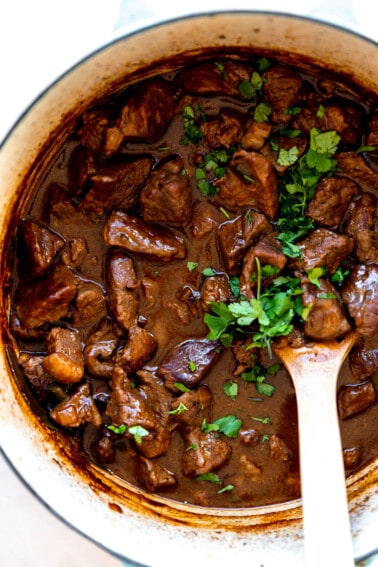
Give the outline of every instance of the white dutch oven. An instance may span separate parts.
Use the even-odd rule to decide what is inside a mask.
[[[236,48],[245,52],[252,48],[259,53],[290,53],[292,62],[302,56],[353,81],[365,89],[378,92],[378,54],[376,44],[351,32],[316,21],[286,15],[244,12],[203,15],[173,20],[130,33],[95,53],[68,72],[39,98],[15,127],[4,143],[0,156],[0,203],[1,273],[2,277],[1,306],[2,339],[0,345],[0,444],[16,470],[34,492],[60,517],[76,529],[112,552],[135,563],[155,567],[205,565],[209,567],[224,565],[279,567],[294,567],[303,565],[301,513],[300,501],[262,508],[235,510],[204,509],[171,502],[139,491],[89,465],[86,470],[67,456],[60,441],[31,411],[25,397],[13,378],[7,353],[10,340],[7,328],[9,297],[11,242],[22,208],[30,195],[31,188],[56,143],[62,140],[80,114],[105,94],[118,89],[121,83],[133,82],[178,64],[193,61],[207,48],[226,53]],[[371,554],[378,546],[378,459],[348,479],[348,493],[355,554],[357,558]]]

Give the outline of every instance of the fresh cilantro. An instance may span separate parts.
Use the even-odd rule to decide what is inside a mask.
[[[335,283],[340,284],[342,284],[347,276],[349,275],[350,271],[348,268],[344,268],[340,265],[335,272],[330,276],[330,280]]]
[[[188,364],[189,366],[189,368],[191,372],[195,372],[196,368],[197,370],[197,366],[196,364],[193,360],[189,360]]]
[[[290,166],[295,163],[298,159],[298,147],[294,146],[288,150],[284,149],[285,148],[280,148],[277,160],[277,163],[282,166]]]
[[[197,445],[195,444],[193,444],[189,446],[185,449],[185,452],[192,451],[190,450],[195,450],[197,449]]]
[[[235,298],[238,298],[240,295],[240,283],[239,279],[235,274],[234,276],[230,276],[229,281],[231,292]]]
[[[259,123],[267,121],[269,116],[271,113],[272,109],[270,105],[266,103],[260,103],[255,107],[254,114],[254,120]]]
[[[149,431],[139,425],[135,425],[128,428],[128,432],[133,436],[135,441],[138,445],[142,445],[142,438],[149,435]]]
[[[226,76],[225,68],[223,63],[221,62],[215,61],[215,65],[220,72],[220,73],[222,77],[223,78],[227,77]]]
[[[231,216],[229,212],[222,207],[221,206],[219,210],[223,213],[222,214],[228,219],[230,219]]]
[[[356,151],[356,153],[369,152],[376,152],[374,151],[378,150],[378,145],[367,145],[359,147]]]
[[[326,272],[326,268],[318,266],[320,267],[315,267],[311,269],[306,271],[309,281],[314,285],[320,289],[320,285],[319,278],[323,277]]]
[[[201,427],[204,433],[217,432],[222,433],[230,438],[236,438],[239,432],[240,428],[242,424],[242,420],[232,415],[227,415],[229,416],[222,417],[209,424],[207,422],[205,418],[203,421]]]
[[[198,263],[197,262],[193,262],[189,261],[187,263],[187,267],[188,271],[193,271],[194,269],[198,267]]]
[[[302,109],[300,106],[294,106],[287,108],[284,112],[284,114],[292,116],[296,116],[296,115],[300,114],[300,113]]]
[[[261,91],[263,84],[263,79],[259,73],[253,70],[250,80],[243,80],[239,85],[239,91],[243,97],[249,100],[255,96],[258,91]]]
[[[183,402],[180,402],[177,408],[168,412],[171,415],[179,415],[184,412],[187,411],[188,411],[188,409]]]
[[[111,425],[107,425],[107,429],[108,429],[114,433],[119,434],[121,435],[125,433],[126,429],[126,425],[124,424],[122,424],[118,426]]]
[[[208,267],[202,270],[202,274],[205,276],[210,277],[216,275],[216,273],[212,268]]]
[[[232,491],[234,489],[234,485],[230,484],[228,484],[222,488],[219,490],[218,490],[217,494],[222,494],[226,492]]]
[[[268,417],[262,418],[251,416],[250,417],[251,419],[257,422],[259,422],[263,424],[267,425],[271,423],[271,419]]]
[[[261,436],[261,440],[260,443],[263,444],[269,440],[270,436],[269,434],[265,434]]]
[[[181,144],[187,145],[190,143],[196,144],[203,138],[203,134],[199,126],[196,125],[195,110],[192,106],[185,106],[182,114],[183,118],[184,129],[184,133],[181,139]]]
[[[220,148],[211,151],[204,155],[200,164],[195,171],[195,178],[197,181],[198,188],[203,195],[214,196],[217,192],[218,188],[213,185],[214,181],[224,176],[226,169],[226,167],[231,157],[235,150],[235,148],[225,149],[227,148]]]
[[[220,477],[214,473],[210,472],[210,473],[203,474],[196,477],[195,478],[196,481],[207,481],[212,483],[215,484],[221,485],[222,483],[222,481]]]
[[[310,129],[310,147],[305,155],[305,159],[308,166],[321,174],[334,171],[337,163],[331,156],[336,152],[338,144],[341,138],[335,131],[320,132],[315,128]]]
[[[317,299],[336,299],[336,295],[332,293],[321,293],[317,295]]]
[[[257,61],[258,69],[260,73],[262,73],[269,68],[271,64],[269,60],[265,57],[260,57]]]
[[[283,127],[281,127],[279,131],[280,135],[283,136],[287,137],[291,139],[296,137],[300,135],[301,134],[301,130],[297,129],[290,129]]]
[[[247,382],[254,382],[256,389],[259,394],[264,395],[268,397],[272,396],[275,390],[274,386],[265,382],[265,377],[266,369],[261,366],[256,364],[253,368],[246,372],[241,375],[242,379]]]
[[[325,116],[326,112],[325,107],[321,104],[320,104],[318,109],[316,115],[318,118],[323,118]]]
[[[231,380],[229,380],[224,383],[223,388],[224,393],[233,401],[235,401],[238,393],[238,384]]]
[[[192,391],[183,384],[179,382],[175,382],[174,385],[176,388],[177,389],[183,393],[189,392]]]

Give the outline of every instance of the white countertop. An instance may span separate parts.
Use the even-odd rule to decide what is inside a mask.
[[[372,0],[288,0],[283,4],[282,0],[236,0],[232,2],[220,0],[183,0],[173,8],[170,0],[68,0],[62,3],[52,0],[11,0],[0,4],[0,69],[1,83],[0,142],[32,100],[63,72],[97,46],[107,42],[122,29],[135,26],[144,21],[149,22],[157,17],[161,18],[217,8],[250,8],[303,14],[345,26],[377,41],[378,30],[372,10]],[[0,527],[0,552],[1,564],[7,567],[106,567],[120,567],[123,563],[67,526],[40,502],[20,480],[0,452],[0,507],[3,512]],[[378,566],[378,559],[369,561],[369,567]]]

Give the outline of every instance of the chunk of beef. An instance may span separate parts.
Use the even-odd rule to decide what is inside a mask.
[[[80,267],[86,256],[88,252],[87,241],[83,238],[79,237],[75,237],[67,241],[65,249],[61,252],[61,261],[65,264],[74,268]]]
[[[354,252],[360,263],[378,263],[378,200],[374,194],[364,192],[358,200],[352,202],[347,214],[344,230],[346,234],[355,240],[355,248]]]
[[[54,327],[48,334],[46,338],[47,350],[47,354],[42,363],[43,369],[58,381],[67,384],[75,383],[80,381],[84,374],[84,362],[81,339],[77,330],[61,327]]]
[[[156,351],[157,347],[157,343],[152,333],[141,327],[135,325],[130,328],[125,346],[116,353],[115,358],[116,364],[122,366],[127,373],[134,372],[141,369],[148,360],[150,360]]]
[[[25,376],[37,394],[40,400],[45,400],[47,395],[47,387],[53,382],[53,377],[44,370],[42,363],[44,359],[43,355],[32,354],[28,353],[19,353],[18,362],[23,371]]]
[[[359,188],[356,183],[345,178],[331,177],[323,177],[318,184],[314,196],[310,200],[306,211],[306,215],[313,219],[322,226],[331,228],[336,227],[341,223],[352,198],[359,194]]]
[[[157,373],[160,377],[164,378],[166,387],[172,391],[177,392],[176,383],[181,383],[190,388],[199,382],[206,374],[219,358],[222,349],[219,341],[211,341],[207,339],[190,339],[177,344],[170,352],[168,360],[159,366]]]
[[[215,149],[223,147],[228,149],[238,144],[242,135],[242,116],[230,110],[226,109],[221,111],[218,118],[201,123],[201,130],[208,146]]]
[[[119,162],[108,164],[102,168],[90,177],[90,187],[80,204],[80,209],[100,214],[119,208],[129,209],[133,207],[138,203],[140,192],[149,175],[152,168],[152,158],[146,157],[123,163]]]
[[[116,455],[116,451],[113,440],[109,434],[111,433],[108,429],[108,434],[105,434],[94,440],[91,444],[90,448],[96,462],[100,464],[110,464],[114,462]]]
[[[349,356],[349,363],[352,374],[356,381],[362,381],[374,375],[378,369],[378,348],[374,339],[369,337],[361,337],[361,338],[352,349]]]
[[[108,128],[114,120],[114,110],[110,107],[103,107],[99,108],[93,109],[84,113],[81,120],[81,125],[78,131],[78,133],[81,143],[95,153],[103,153],[104,149],[105,137]]]
[[[194,238],[200,239],[207,235],[218,226],[219,222],[218,220],[219,214],[218,210],[213,206],[206,202],[202,200],[195,202],[192,209],[191,228],[191,232]]]
[[[257,278],[253,276],[257,274],[257,269],[256,260],[257,258],[262,266],[269,265],[277,269],[276,276],[286,266],[287,258],[281,251],[279,241],[270,235],[258,241],[257,244],[249,248],[244,256],[242,269],[240,279],[240,292],[248,298],[246,299],[251,299],[254,295],[254,290],[256,286]]]
[[[21,251],[23,261],[21,267],[22,271],[29,274],[33,278],[43,276],[49,268],[59,252],[64,247],[64,241],[59,235],[52,231],[39,225],[32,221],[24,221],[20,224],[19,231]]]
[[[210,311],[211,309],[210,304],[213,302],[219,303],[220,302],[228,302],[232,296],[228,276],[225,274],[221,274],[213,276],[209,277],[206,277],[201,287],[201,303],[203,311]]]
[[[337,397],[338,408],[341,419],[345,419],[351,416],[364,411],[374,404],[376,399],[376,392],[373,383],[369,381],[366,381],[357,385],[347,385],[340,388]]]
[[[354,267],[351,271],[345,284],[342,289],[342,299],[355,323],[357,329],[360,334],[364,336],[372,336],[377,333],[378,329],[378,264],[371,264],[365,265],[361,264]]]
[[[174,399],[172,403],[172,411],[175,412],[182,404],[186,409],[182,412],[177,412],[172,414],[172,419],[178,424],[181,431],[183,432],[187,432],[194,428],[200,428],[204,420],[209,421],[211,413],[212,399],[212,395],[208,387],[204,385],[200,385],[197,390],[192,390],[184,393],[179,397]]]
[[[217,231],[217,241],[225,270],[230,275],[238,275],[242,264],[243,255],[248,247],[259,239],[263,234],[271,232],[273,228],[264,214],[251,210],[247,214],[238,216],[234,219],[223,222],[219,227]]]
[[[232,210],[242,207],[252,207],[271,218],[275,218],[278,212],[279,203],[278,184],[277,178],[272,161],[268,159],[258,152],[248,151],[242,149],[235,152],[231,160],[224,176],[214,182],[214,184],[219,190],[216,199],[223,205]]]
[[[183,175],[184,166],[182,158],[177,156],[177,157],[164,162],[156,169],[152,173],[142,189],[140,196],[140,205],[142,217],[145,221],[177,223],[183,225],[190,219],[191,215],[192,198],[191,189],[189,185],[189,175]]]
[[[136,471],[135,469],[136,476],[141,483],[148,491],[153,492],[159,489],[175,485],[177,481],[173,472],[170,471],[157,462],[139,455],[138,454],[136,462]]]
[[[301,258],[292,259],[290,263],[292,267],[304,271],[310,270],[316,267],[322,267],[326,268],[329,274],[334,273],[342,261],[347,258],[354,248],[354,241],[346,235],[336,233],[325,228],[320,228],[314,230],[305,238],[297,243],[302,255]]]
[[[281,461],[287,461],[292,459],[292,453],[285,443],[282,438],[274,434],[269,436],[269,455],[272,460],[276,461],[280,460]]]
[[[239,88],[240,83],[244,80],[249,81],[251,74],[251,70],[249,66],[229,59],[221,60],[219,66],[213,62],[205,62],[183,69],[178,76],[178,83],[186,92],[197,94],[225,94],[241,98],[241,94]]]
[[[233,477],[233,483],[240,498],[244,500],[249,500],[253,498],[256,483],[261,483],[263,472],[262,468],[246,454],[242,454],[239,458],[238,466],[236,470],[236,473]]]
[[[95,404],[91,392],[89,383],[84,383],[77,388],[73,394],[67,397],[67,399],[61,402],[50,411],[50,415],[53,420],[63,427],[78,427],[84,423],[91,423],[96,426],[101,425],[101,416]]]
[[[105,144],[104,151],[107,156],[112,155],[117,152],[125,140],[145,140],[149,142],[155,142],[159,140],[166,130],[174,114],[175,103],[168,83],[164,80],[155,78],[144,82],[135,88],[122,108],[114,126],[108,128],[105,135]]]
[[[118,345],[118,340],[114,335],[112,331],[112,325],[105,320],[100,324],[100,328],[90,335],[84,349],[84,358],[86,367],[89,373],[96,377],[110,379],[112,375],[114,364],[113,354],[114,354]]]
[[[355,152],[341,152],[336,154],[337,163],[342,173],[356,181],[358,183],[367,188],[374,189],[378,189],[378,173],[370,167],[362,155]]]
[[[90,281],[86,281],[81,279],[77,279],[77,293],[73,302],[72,317],[72,324],[78,328],[84,327],[95,323],[106,315],[106,299],[104,289],[98,284]]]
[[[272,130],[272,125],[267,122],[257,122],[254,119],[248,120],[245,130],[241,139],[241,147],[247,150],[257,150],[261,149],[264,145],[266,140],[269,136]]]
[[[333,340],[343,336],[351,330],[351,326],[347,318],[340,300],[338,293],[330,281],[320,278],[319,281],[319,287],[309,282],[305,279],[300,283],[303,290],[302,299],[304,307],[311,307],[304,324],[304,332],[306,336],[312,339],[322,341]]]
[[[137,325],[139,304],[138,289],[140,284],[135,271],[133,260],[122,251],[116,250],[109,254],[107,276],[109,296],[109,309],[122,329],[129,330],[132,326]]]
[[[128,214],[122,211],[113,211],[109,216],[105,224],[103,235],[105,242],[108,246],[118,246],[127,250],[132,253],[139,254],[152,261],[165,262],[186,258],[186,248],[182,238],[173,234],[169,229],[148,223],[134,216]]]
[[[214,432],[205,433],[198,427],[190,430],[183,435],[186,448],[191,448],[185,451],[182,456],[182,470],[184,475],[191,478],[201,475],[206,474],[219,468],[229,460],[232,452],[231,448],[223,439],[218,437]]]
[[[302,86],[302,80],[300,76],[292,70],[282,65],[276,65],[267,69],[263,74],[263,91],[267,101],[271,104],[272,108],[271,118],[274,123],[289,122],[291,117],[287,111],[298,102]]]
[[[243,428],[241,429],[240,429],[238,437],[242,445],[249,447],[255,447],[259,445],[260,441],[260,434],[256,429],[252,428]]]
[[[67,267],[63,265],[57,264],[46,277],[35,282],[22,282],[19,287],[17,294],[16,312],[23,326],[28,329],[33,329],[47,323],[55,322],[68,315],[70,303],[74,298],[76,293],[76,284],[73,272]]]
[[[260,358],[261,349],[257,347],[252,349],[251,344],[253,342],[251,337],[247,337],[246,339],[239,339],[233,342],[231,346],[231,350],[235,361],[235,367],[233,370],[233,374],[236,376],[240,375],[247,370],[251,369]]]

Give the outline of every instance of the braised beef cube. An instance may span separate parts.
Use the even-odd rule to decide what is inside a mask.
[[[45,400],[48,394],[47,387],[54,381],[53,377],[44,370],[42,364],[44,357],[43,355],[25,353],[21,353],[18,358],[18,363],[22,369],[26,378],[31,385],[41,401]]]
[[[143,158],[124,163],[117,163],[106,165],[90,177],[90,187],[84,198],[80,204],[81,209],[99,214],[110,211],[117,208],[129,209],[135,206],[138,202],[141,189],[148,177],[152,168],[152,160],[149,158]]]
[[[287,257],[280,251],[280,244],[278,240],[272,236],[267,236],[258,241],[257,243],[248,249],[244,256],[242,269],[240,279],[240,293],[250,299],[254,296],[254,290],[256,286],[257,278],[257,267],[256,260],[259,259],[261,266],[270,266],[275,268],[275,276],[279,274],[287,264]]]
[[[80,328],[93,324],[102,319],[106,314],[106,301],[105,292],[102,286],[93,282],[82,280],[78,278],[77,281],[77,293],[72,306],[72,322],[75,327]]]
[[[28,273],[33,278],[43,276],[51,265],[59,252],[64,247],[64,240],[58,234],[31,221],[23,221],[20,225],[19,231],[22,259],[21,269],[23,273]]]
[[[139,455],[136,462],[136,476],[141,483],[148,491],[153,492],[159,489],[163,489],[175,485],[177,481],[174,474],[157,462]]]
[[[219,118],[205,122],[201,124],[201,129],[208,146],[215,149],[223,147],[228,149],[239,144],[242,133],[242,116],[230,110],[222,110],[220,113]]]
[[[176,383],[181,383],[190,388],[197,384],[206,374],[219,358],[222,349],[218,341],[212,341],[205,339],[190,339],[177,344],[171,351],[167,361],[160,365],[157,371],[158,375],[164,378],[166,387],[172,391],[177,392]]]
[[[354,347],[352,349],[349,356],[349,363],[352,375],[356,381],[362,381],[374,375],[378,369],[378,349],[374,338],[366,337],[361,337]]]
[[[236,364],[233,370],[233,374],[236,376],[240,375],[247,370],[251,369],[255,364],[255,363],[260,361],[261,348],[257,347],[253,348],[252,349],[251,344],[253,341],[251,337],[247,337],[246,339],[239,339],[234,341],[231,346],[231,350]]]
[[[292,454],[290,450],[285,443],[282,438],[273,434],[269,436],[268,444],[269,442],[269,455],[271,460],[278,461],[286,461],[291,460]]]
[[[331,228],[336,227],[341,223],[352,198],[359,194],[359,186],[354,182],[345,178],[331,177],[323,177],[318,184],[314,196],[310,200],[305,214],[322,226]]]
[[[351,470],[357,468],[361,460],[361,455],[360,451],[358,447],[349,447],[345,449],[343,449],[343,458],[344,466],[346,470]]]
[[[47,350],[47,354],[42,363],[43,369],[58,381],[67,384],[75,383],[80,381],[84,374],[84,363],[81,340],[78,331],[62,327],[54,327],[48,334],[46,338]]]
[[[342,173],[356,181],[358,183],[367,188],[374,189],[378,189],[378,173],[370,167],[362,155],[355,152],[341,152],[336,154],[338,166]]]
[[[78,427],[85,423],[91,423],[96,426],[101,425],[101,416],[95,404],[91,392],[89,383],[84,383],[77,388],[73,394],[67,397],[67,399],[61,402],[50,411],[50,415],[53,420],[63,427]]]
[[[136,274],[133,261],[128,255],[121,251],[116,250],[111,253],[107,263],[108,268],[107,273],[107,277],[109,297],[109,309],[122,329],[127,330],[138,323],[138,317],[139,301],[138,290],[140,283]]]
[[[213,185],[219,188],[216,198],[219,203],[231,210],[236,210],[241,207],[252,207],[271,218],[275,218],[278,212],[279,201],[278,182],[272,161],[266,158],[260,152],[246,151],[242,149],[235,152],[223,177],[215,181]]]
[[[375,403],[376,398],[376,394],[373,382],[367,381],[357,385],[347,385],[340,388],[337,397],[338,408],[341,419],[345,419],[366,410]]]
[[[69,312],[70,303],[74,299],[76,292],[76,286],[74,274],[69,268],[63,265],[57,264],[49,274],[44,278],[35,282],[22,282],[19,287],[17,294],[16,312],[23,326],[28,329],[33,329],[47,323],[55,322],[67,316]]]
[[[108,246],[118,246],[130,252],[141,255],[150,261],[167,262],[178,259],[183,259],[186,255],[186,248],[182,238],[174,234],[167,228],[148,223],[138,218],[121,211],[113,211],[109,216],[105,224],[103,235],[105,242]]]
[[[159,140],[169,126],[174,114],[175,103],[168,83],[164,80],[155,78],[144,82],[135,88],[122,108],[120,113],[113,126],[108,128],[105,135],[105,154],[108,156],[112,155],[118,151],[124,141],[137,141],[144,140],[150,142],[155,142]]]
[[[104,151],[105,136],[108,128],[112,123],[115,117],[113,108],[107,107],[103,107],[96,109],[90,110],[84,113],[82,117],[82,123],[78,131],[78,134],[81,142],[85,147],[90,149],[93,153],[103,153]]]
[[[342,299],[347,308],[350,315],[354,320],[357,329],[360,334],[364,336],[372,336],[377,333],[378,329],[378,264],[371,264],[365,265],[361,264],[354,267],[351,271],[342,289]]]
[[[88,252],[87,242],[84,238],[78,237],[74,237],[67,242],[65,248],[61,254],[61,261],[67,265],[73,268],[79,268],[83,262]]]
[[[210,311],[211,309],[210,304],[213,302],[219,303],[220,302],[228,302],[231,297],[231,291],[228,276],[224,274],[206,277],[202,285],[201,290],[201,303],[203,311]]]
[[[290,260],[291,267],[304,271],[311,270],[316,267],[323,267],[327,269],[327,273],[332,274],[336,271],[342,261],[347,258],[354,248],[354,241],[346,235],[336,233],[325,228],[314,229],[303,241],[296,242],[301,252],[301,258]]]
[[[366,192],[361,194],[360,198],[352,203],[348,211],[344,228],[346,234],[355,240],[355,248],[354,252],[360,263],[378,263],[378,200],[375,195]]]
[[[303,290],[302,299],[303,305],[310,308],[309,313],[304,323],[304,335],[312,339],[322,341],[333,340],[341,337],[351,330],[351,326],[346,316],[338,293],[330,281],[320,278],[319,280],[319,287],[305,280],[300,283]]]
[[[172,411],[171,409],[172,418],[178,425],[181,431],[185,432],[196,427],[201,427],[203,421],[209,422],[212,402],[212,396],[208,387],[204,385],[200,385],[197,390],[192,390],[184,393],[179,397],[174,399],[172,403]],[[178,411],[181,407],[185,407],[184,411]]]
[[[241,443],[245,446],[251,447],[255,447],[259,445],[260,441],[260,434],[256,429],[252,428],[246,429],[248,428],[244,428],[240,429],[238,437]]]
[[[200,239],[212,232],[219,224],[219,211],[212,205],[205,201],[201,200],[194,203],[192,210],[191,227],[191,232],[194,238]]]
[[[240,83],[244,80],[249,81],[251,76],[252,71],[250,67],[242,63],[226,59],[216,63],[212,62],[206,62],[191,66],[184,69],[178,74],[178,84],[186,91],[190,93],[201,94],[225,94],[242,98],[239,87]]]
[[[252,210],[245,214],[238,216],[234,219],[223,222],[219,227],[217,231],[217,240],[225,270],[230,275],[235,275],[239,274],[242,262],[243,256],[248,246],[257,241],[263,234],[271,232],[273,228],[266,217],[262,214]]]
[[[118,340],[114,335],[112,331],[112,325],[106,320],[104,320],[98,329],[88,337],[86,345],[84,349],[84,358],[86,367],[89,373],[96,377],[108,379],[111,378],[114,365],[113,355],[118,347]]]
[[[94,441],[91,445],[91,452],[94,457],[95,461],[100,464],[110,464],[115,461],[116,453],[114,445],[114,441],[108,436],[104,435]]]
[[[220,438],[213,432],[209,433],[205,433],[198,427],[192,429],[184,436],[185,448],[182,457],[182,472],[186,477],[193,478],[216,470],[228,461],[232,452],[231,448],[224,439]]]
[[[272,112],[270,117],[274,123],[289,122],[291,118],[288,110],[298,102],[302,87],[302,80],[300,76],[292,70],[282,65],[276,65],[267,69],[263,74],[263,91],[267,101],[272,107]]]
[[[115,363],[123,367],[128,373],[140,370],[148,360],[150,360],[155,353],[157,348],[157,343],[152,333],[136,325],[130,327],[126,344],[122,349],[118,350],[115,359]]]
[[[246,150],[257,150],[261,149],[264,145],[266,140],[269,136],[272,129],[272,125],[267,122],[257,122],[252,119],[247,122],[246,128],[241,139],[241,146]]]
[[[68,175],[68,185],[73,189],[73,194],[79,198],[81,198],[84,192],[88,187],[88,181],[90,176],[96,174],[101,165],[102,161],[101,157],[94,153],[87,147],[80,144],[72,150],[69,158],[67,171]]]
[[[140,205],[142,217],[145,221],[162,222],[169,222],[183,225],[190,219],[191,215],[192,198],[188,174],[183,175],[184,167],[183,161],[180,156],[165,162],[152,172],[141,191],[140,198]]]

